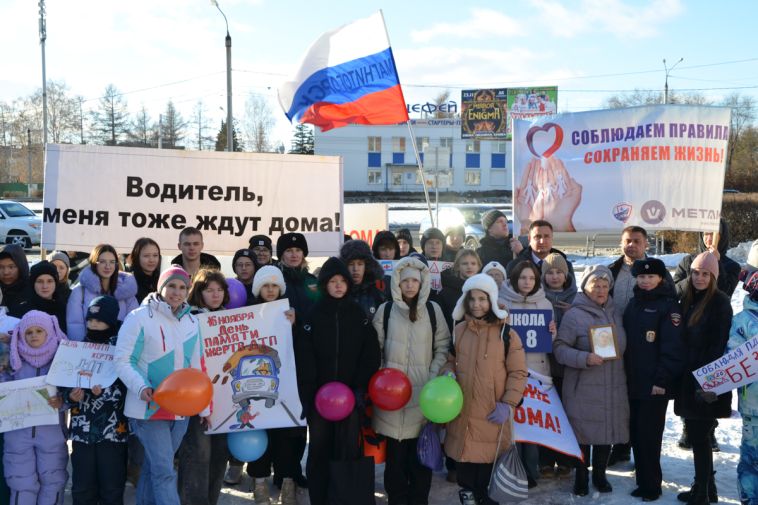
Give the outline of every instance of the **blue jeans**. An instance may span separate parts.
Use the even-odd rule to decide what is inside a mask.
[[[740,458],[737,469],[739,495],[741,502],[750,505],[754,505],[758,504],[758,418],[747,416],[743,416],[743,420],[742,441],[740,449]]]
[[[139,438],[144,450],[144,459],[140,478],[137,486],[136,499],[137,505],[181,505],[177,489],[177,475],[174,469],[174,456],[181,443],[188,426],[188,418],[175,421],[129,419],[131,431]]]

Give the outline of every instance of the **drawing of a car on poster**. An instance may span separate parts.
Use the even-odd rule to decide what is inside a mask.
[[[279,371],[281,364],[276,350],[268,348],[265,354],[248,355],[241,358],[235,367],[229,372],[232,377],[231,386],[233,395],[232,401],[244,409],[254,400],[264,400],[266,409],[274,406],[279,396]]]

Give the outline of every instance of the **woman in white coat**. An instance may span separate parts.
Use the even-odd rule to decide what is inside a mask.
[[[384,482],[389,504],[427,504],[431,484],[431,470],[419,463],[416,453],[417,441],[425,420],[418,403],[421,389],[431,379],[437,376],[439,369],[446,363],[450,340],[450,334],[441,309],[435,302],[428,301],[430,290],[430,275],[428,267],[419,257],[410,256],[400,260],[394,268],[391,283],[392,300],[380,306],[373,320],[382,353],[382,367],[399,369],[407,375],[413,387],[412,397],[404,407],[396,411],[385,411],[375,407],[373,417],[374,430],[387,438],[387,446]],[[388,318],[384,311],[389,311]]]

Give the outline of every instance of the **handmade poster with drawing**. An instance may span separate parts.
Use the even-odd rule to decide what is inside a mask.
[[[86,342],[65,340],[61,341],[48,373],[46,382],[54,386],[91,389],[94,385],[98,385],[104,388],[112,385],[117,380],[117,373],[114,360],[115,346]]]
[[[31,378],[0,383],[0,433],[16,430],[28,427],[44,425],[52,425],[60,423],[58,410],[49,406],[48,400],[58,392],[54,386],[46,385],[45,376]]]
[[[607,325],[590,326],[590,341],[591,351],[606,360],[614,360],[621,358],[618,348],[617,335],[616,337],[615,328],[613,324]]]

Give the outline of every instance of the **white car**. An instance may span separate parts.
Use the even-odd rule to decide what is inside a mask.
[[[6,200],[0,200],[0,243],[5,244],[16,244],[27,249],[40,244],[42,225],[42,218],[25,206],[18,202]]]

